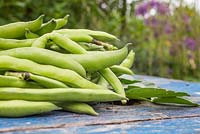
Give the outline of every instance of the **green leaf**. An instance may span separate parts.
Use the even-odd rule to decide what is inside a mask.
[[[120,81],[124,84],[132,84],[137,83],[142,81],[137,80],[133,80],[124,78],[119,78]]]
[[[150,101],[157,104],[160,104],[171,105],[182,106],[199,106],[199,104],[194,103],[186,99],[178,97],[163,97],[159,98],[154,98]]]
[[[128,90],[126,90],[126,96],[130,99],[145,98],[160,97],[169,97],[184,96],[189,96],[189,94],[182,92],[177,92],[164,89],[158,88],[145,88],[135,87],[129,86]]]

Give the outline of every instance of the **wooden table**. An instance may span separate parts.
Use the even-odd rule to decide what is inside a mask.
[[[96,134],[106,133],[143,134],[176,134],[200,134],[200,107],[190,107],[192,108],[184,107],[166,106],[156,105],[145,102],[138,102],[133,105],[125,106],[106,104],[99,104],[95,106],[96,111],[100,113],[100,115],[96,117],[92,116],[75,114],[66,112],[59,112],[57,111],[42,115],[23,118],[0,118],[0,133],[34,133],[38,134],[42,133],[51,134],[70,133],[68,134],[77,133],[98,133]],[[135,77],[151,82],[155,83],[161,87],[171,89],[177,91],[183,91],[191,94],[190,99],[200,104],[200,83],[194,83],[174,80],[155,77],[145,76],[135,76]]]

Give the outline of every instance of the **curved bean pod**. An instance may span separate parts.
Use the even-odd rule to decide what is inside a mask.
[[[81,53],[86,53],[87,51],[78,44],[70,39],[63,36],[63,35],[56,33],[50,33],[46,34],[43,36],[37,39],[36,40],[32,45],[32,47],[46,48],[45,47],[46,45],[48,40],[51,40],[59,46],[70,52],[74,53],[83,54]]]
[[[61,28],[67,24],[68,20],[68,19],[70,15],[67,14],[65,17],[58,19],[54,20],[56,21],[56,29],[55,27],[56,30]]]
[[[20,59],[8,56],[0,56],[0,69],[7,69],[15,71],[24,71],[29,72],[50,78],[55,79],[64,83],[68,85],[85,88],[92,88],[97,89],[102,87],[87,80],[82,77],[77,73],[71,70],[66,69],[62,69],[54,66],[48,65],[41,65],[32,61],[24,59]]]
[[[29,59],[42,64],[48,64],[56,66],[63,68],[74,70],[79,73],[83,75],[79,69],[76,69],[80,66],[76,65],[72,65],[75,64],[73,60],[77,62],[83,66],[87,71],[96,71],[121,63],[128,53],[128,48],[126,47],[123,48],[118,50],[102,52],[94,51],[87,54],[62,54],[48,50],[44,49],[36,48],[25,47],[27,48],[18,48],[9,50],[1,51],[0,50],[0,55],[6,55],[13,56],[19,58]],[[81,76],[85,76],[85,72],[84,73],[84,75]]]
[[[9,49],[23,47],[30,47],[34,41],[34,39],[28,39],[22,40],[12,39],[8,39],[0,38],[0,49]]]
[[[0,104],[0,116],[5,117],[21,117],[33,115],[38,114],[49,112],[51,111],[61,109],[54,104],[49,102],[38,102],[28,101],[20,100],[16,100],[2,101],[1,99]]]
[[[126,96],[125,93],[124,89],[120,81],[114,73],[108,68],[105,69],[98,72],[100,72],[100,73],[108,82],[113,88],[116,92],[117,93],[123,96],[124,97]],[[121,100],[122,104],[126,104],[127,100],[122,100],[122,102]]]
[[[53,45],[50,45],[48,49],[56,52],[61,53],[67,54],[71,52],[66,51],[65,49],[61,48],[57,45],[55,44],[51,44]]]
[[[114,65],[119,64],[122,62],[127,55],[128,53],[128,49],[126,45],[124,48],[117,50],[111,51],[107,51],[103,52],[95,51],[88,52],[88,54],[66,54],[66,57],[69,57],[78,62],[88,71],[97,71]]]
[[[118,65],[115,65],[109,68],[118,76],[124,74],[132,75],[135,73],[131,72],[133,71],[129,69],[129,68]]]
[[[40,88],[42,87],[33,82],[27,82],[18,78],[10,76],[4,76],[0,75],[0,87],[12,87],[27,88]]]
[[[39,36],[39,35],[36,34],[31,32],[29,29],[26,29],[25,34],[26,39],[32,39],[40,37]]]
[[[98,114],[91,106],[86,103],[78,102],[59,102],[61,103],[57,102],[59,103],[55,103],[56,105],[62,108],[62,110],[76,113],[87,114],[97,116]]]
[[[108,88],[109,84],[104,78],[105,77],[101,76],[100,77],[97,84],[102,86],[103,87]]]
[[[88,35],[84,34],[80,34],[76,33],[78,34],[70,34],[66,35],[68,34],[64,34],[62,35],[76,42],[83,42],[92,43],[94,39],[94,38]]]
[[[5,75],[10,76],[14,76],[19,78],[23,80],[30,80],[34,81],[40,85],[44,86],[42,87],[51,88],[67,88],[68,86],[61,82],[56,80],[41,76],[32,74],[33,73],[23,72],[6,72]]]
[[[134,50],[131,50],[128,55],[125,59],[125,60],[119,65],[127,68],[131,68],[133,64],[135,55],[136,54],[132,51]]]
[[[97,31],[85,29],[59,29],[61,30],[57,30],[54,32],[60,33],[66,35],[84,34],[89,35],[95,38],[96,39],[104,41],[119,40],[118,38],[113,35],[107,33],[102,31]]]
[[[25,34],[25,29],[27,28],[34,32],[38,30],[38,28],[39,30],[43,22],[44,15],[42,15],[40,16],[35,20],[27,22],[18,22],[12,23],[5,25],[0,26],[0,38],[19,38],[24,36]]]
[[[56,27],[57,26],[56,21],[55,19],[51,19],[49,22],[42,24],[41,28],[37,31],[36,30],[36,34],[40,35],[40,36],[45,34],[48,33],[52,32]]]
[[[32,89],[8,88],[0,88],[0,96],[1,100],[19,99],[21,100],[40,101],[65,101],[84,102],[100,102],[115,101],[123,99],[127,99],[127,98],[113,92],[109,90],[102,89],[100,90],[88,89],[72,88],[58,88],[42,90],[38,89]]]
[[[66,69],[74,70],[74,71],[79,73],[80,75],[85,77],[86,76],[86,72],[82,65],[77,62],[69,57],[66,56],[62,54],[52,51],[45,49],[30,47],[25,47],[23,48],[18,48],[2,51],[0,51],[0,55],[7,55],[18,58],[27,59],[37,62],[37,63],[51,65]]]

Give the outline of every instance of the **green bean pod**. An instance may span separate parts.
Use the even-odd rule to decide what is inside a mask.
[[[50,78],[55,79],[64,83],[68,85],[68,84],[72,86],[86,88],[91,88],[98,89],[102,87],[98,85],[89,81],[80,76],[79,74],[71,70],[66,69],[62,69],[54,66],[48,65],[41,65],[32,61],[24,59],[20,59],[8,56],[0,56],[0,69],[7,69],[15,71],[22,71],[29,72]]]
[[[52,101],[50,102],[59,101],[65,101],[84,102],[100,102],[115,101],[124,99],[128,99],[127,98],[115,93],[115,92],[109,90],[103,89],[99,90],[89,89],[75,88],[58,88],[42,90],[38,89],[12,88],[0,88],[0,96],[1,100],[20,100],[39,101]]]
[[[76,33],[78,34],[64,34],[62,35],[76,42],[82,42],[93,43],[94,38],[88,35],[84,34],[80,34]]]
[[[133,64],[135,55],[136,54],[132,51],[134,50],[131,50],[128,55],[125,59],[125,60],[119,65],[127,68],[131,68]]]
[[[56,80],[41,76],[32,74],[33,73],[23,72],[6,72],[5,75],[10,76],[15,76],[23,80],[30,80],[34,81],[40,85],[47,88],[67,88],[68,86],[61,82]]]
[[[86,72],[84,68],[76,61],[72,59],[71,58],[59,53],[45,49],[30,47],[25,47],[23,48],[19,48],[2,51],[0,51],[0,55],[6,55],[18,58],[27,59],[31,60],[38,63],[43,64],[51,65],[66,69],[74,70],[76,72],[80,74],[80,75],[85,77],[86,76]]]
[[[46,48],[45,47],[46,45],[48,40],[51,40],[59,46],[70,52],[80,54],[88,52],[78,44],[70,39],[63,36],[63,35],[56,33],[48,33],[50,34],[45,34],[45,35],[37,39],[32,45],[32,47]]]
[[[118,50],[102,52],[97,51],[93,51],[87,54],[62,54],[48,50],[44,49],[37,48],[31,47],[33,48],[27,47],[25,48],[19,48],[2,51],[0,51],[0,55],[7,55],[19,58],[28,59],[37,62],[41,64],[48,64],[63,68],[74,70],[80,74],[84,74],[81,76],[85,76],[85,72],[83,73],[84,70],[78,69],[79,66],[73,62],[77,62],[80,64],[88,71],[96,71],[121,63],[127,55],[128,53],[128,48],[126,47],[123,48]]]
[[[87,114],[97,116],[98,114],[91,106],[86,103],[80,102],[58,102],[60,103],[55,103],[56,105],[62,108],[62,110],[71,112],[83,114]]]
[[[135,73],[131,72],[133,71],[129,69],[129,68],[118,65],[115,65],[109,68],[118,76],[124,74],[132,75]]]
[[[67,54],[71,52],[69,52],[55,44],[51,44],[53,45],[50,45],[48,49],[56,52],[61,53]]]
[[[49,102],[37,102],[21,100],[12,100],[2,101],[1,99],[0,104],[0,116],[3,117],[21,117],[33,115],[49,112],[54,110],[58,110],[61,109],[54,104]]]
[[[101,76],[100,77],[97,84],[102,86],[103,87],[108,88],[109,84],[104,78],[105,77]]]
[[[31,46],[34,41],[34,39],[28,39],[22,40],[12,39],[8,39],[0,38],[0,49],[6,50],[7,49],[17,48],[22,47],[31,47]]]
[[[127,55],[128,53],[128,49],[126,45],[124,48],[118,50],[110,51],[101,52],[97,51],[93,51],[89,52],[86,54],[66,54],[66,57],[69,57],[74,60],[81,64],[87,71],[97,71],[114,65],[119,64],[122,62]]]
[[[81,34],[79,35],[83,34],[82,35],[84,34],[89,35],[95,38],[96,39],[103,41],[106,41],[119,40],[118,38],[113,35],[107,33],[102,31],[96,31],[85,29],[59,29],[61,30],[57,30],[54,32],[60,33],[66,35],[76,35],[74,34],[78,35]]]
[[[65,17],[58,19],[54,20],[56,21],[56,29],[55,27],[56,30],[61,28],[65,26],[67,24],[68,20],[68,19],[70,15],[67,14]]]
[[[19,38],[24,36],[25,34],[25,29],[27,28],[34,32],[38,30],[38,28],[39,30],[43,22],[44,15],[42,15],[40,16],[35,20],[27,22],[18,22],[12,23],[5,25],[0,26],[0,38]]]
[[[28,82],[15,77],[10,76],[6,76],[0,75],[0,87],[12,87],[27,88],[40,88],[42,87],[33,82]]]
[[[55,19],[51,19],[49,22],[42,24],[41,28],[37,31],[36,30],[36,34],[40,35],[40,36],[45,34],[48,33],[52,32],[56,27],[57,26],[56,21]]]
[[[40,36],[32,32],[28,29],[26,29],[25,34],[26,39],[34,39],[39,37]]]
[[[70,34],[65,34],[61,31],[62,29],[58,30],[54,30],[53,33],[57,33],[61,34],[66,37],[76,42],[82,42],[93,43],[94,38],[91,36],[86,34],[74,32],[70,32]]]
[[[114,73],[108,68],[107,68],[103,70],[98,71],[100,72],[100,73],[108,82],[113,88],[116,92],[117,93],[123,96],[124,97],[126,96],[125,93],[124,89],[120,81]],[[127,100],[122,100],[122,102],[121,100],[122,104],[126,104]]]

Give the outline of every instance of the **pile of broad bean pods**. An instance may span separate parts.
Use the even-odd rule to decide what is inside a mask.
[[[122,74],[133,75],[133,73],[130,69],[133,63],[135,53],[132,50],[129,52],[126,44],[121,50],[107,42],[120,41],[116,37],[105,32],[85,29],[60,29],[68,22],[68,15],[63,18],[57,19],[53,19],[45,23],[43,23],[44,14],[35,19],[35,20],[27,22],[18,22],[0,26],[0,111],[0,116],[7,117],[20,117],[34,115],[57,110],[61,110],[79,113],[83,113],[93,115],[99,115],[89,104],[93,104],[93,102],[100,102],[121,101],[121,104],[126,104],[130,99],[149,100],[156,103],[167,101],[163,97],[172,97],[176,100],[183,96],[187,96],[187,93],[169,91],[152,87],[148,88],[141,87],[133,84],[140,81],[120,78]],[[194,106],[195,104],[184,99],[188,103],[182,103]],[[139,92],[144,91],[143,94]],[[148,91],[154,91],[153,93]]]

